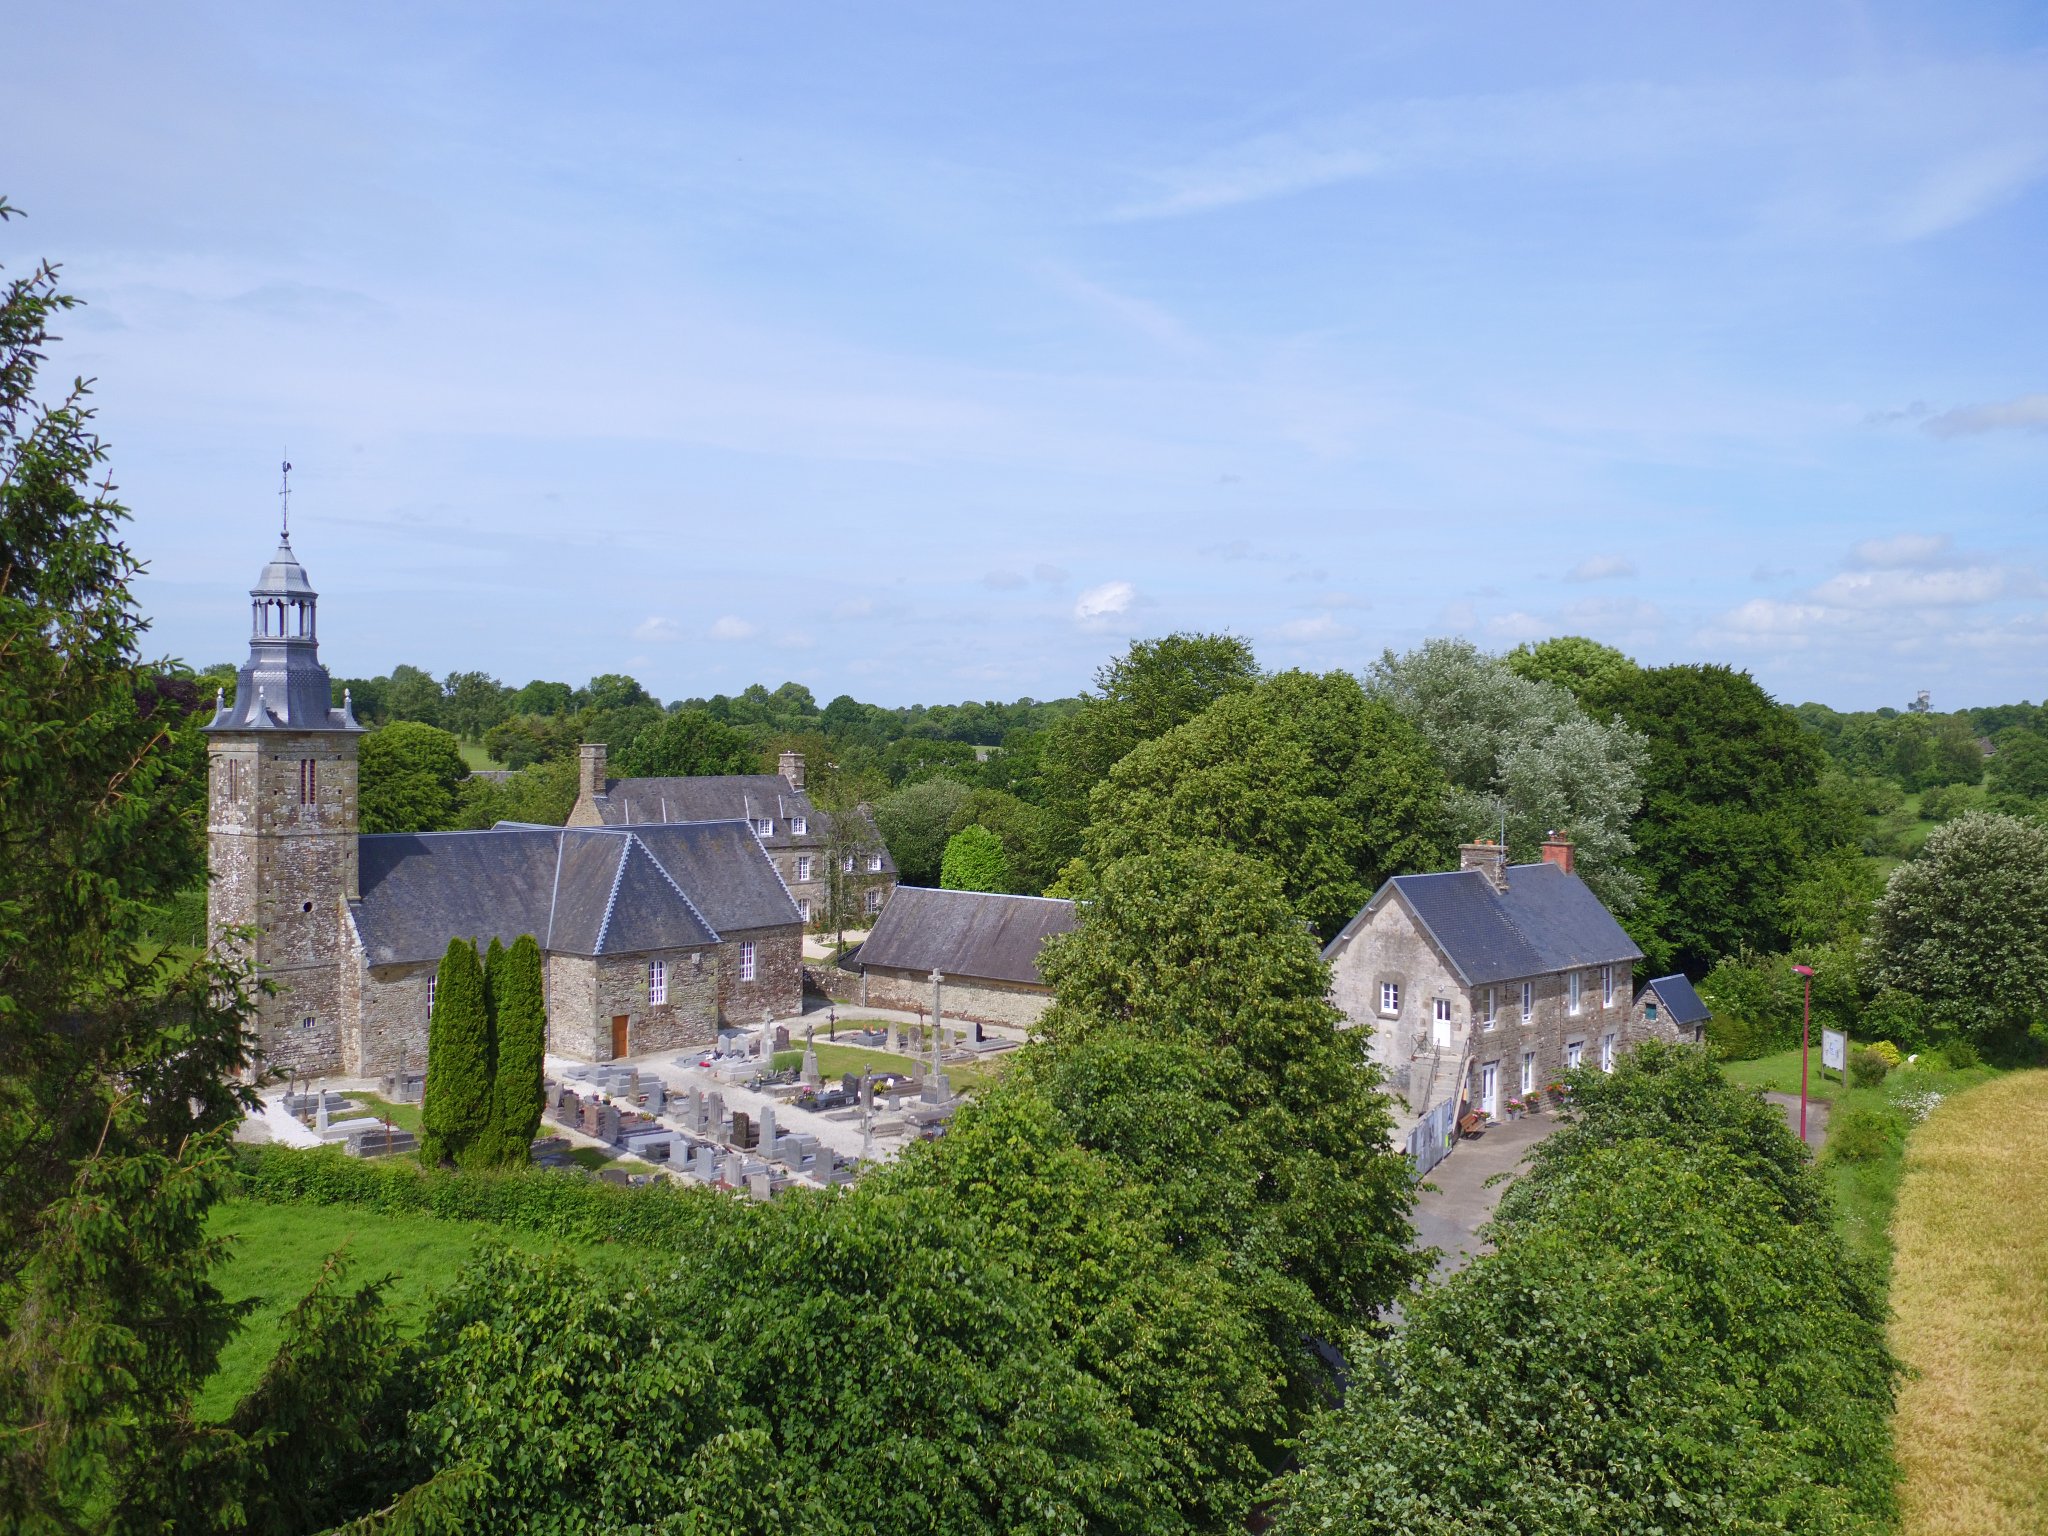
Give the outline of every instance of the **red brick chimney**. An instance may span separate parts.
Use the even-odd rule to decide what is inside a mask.
[[[1555,831],[1548,833],[1542,845],[1542,862],[1558,866],[1565,874],[1574,874],[1574,846],[1571,839]]]

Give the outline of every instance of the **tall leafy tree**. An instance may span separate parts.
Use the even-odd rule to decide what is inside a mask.
[[[115,497],[82,382],[49,401],[37,389],[53,320],[74,304],[46,263],[0,287],[0,1194],[0,1524],[11,1530],[226,1530],[243,1514],[165,1473],[200,1458],[221,1470],[208,1486],[296,1466],[309,1494],[319,1478],[271,1402],[243,1403],[227,1427],[199,1424],[192,1401],[240,1317],[210,1278],[225,1245],[206,1220],[233,1177],[228,1130],[254,1099],[234,1078],[250,1064],[251,978],[235,966],[141,940],[144,915],[203,875],[204,746],[139,654],[145,628],[128,587],[141,567],[117,536],[127,513]],[[337,1334],[337,1367],[374,1381],[386,1367]]]
[[[620,757],[616,771],[622,776],[681,776],[755,773],[760,769],[760,754],[749,736],[722,723],[703,711],[686,709],[670,713],[640,731]]]
[[[455,736],[434,726],[401,719],[362,738],[359,748],[358,807],[362,831],[370,833],[444,831],[456,826],[459,786],[468,771]]]
[[[948,841],[942,861],[941,886],[948,890],[1004,892],[1009,888],[1009,869],[1001,840],[992,832],[976,823],[962,828]]]
[[[1370,673],[1370,690],[1413,720],[1441,759],[1452,786],[1447,809],[1458,837],[1493,836],[1504,819],[1511,858],[1536,859],[1541,842],[1551,831],[1565,832],[1576,842],[1576,869],[1611,907],[1625,914],[1638,904],[1644,888],[1630,861],[1635,848],[1628,828],[1641,803],[1646,744],[1633,729],[1589,716],[1564,686],[1523,675],[1519,668],[1460,639],[1437,639],[1400,656],[1387,651]],[[1593,676],[1630,678],[1637,669],[1580,658]]]
[[[440,724],[444,698],[443,686],[428,672],[408,664],[400,664],[394,668],[382,691],[385,709],[392,720]]]
[[[2048,830],[2035,822],[1996,813],[1974,813],[1939,827],[1928,837],[1920,857],[1896,868],[1872,913],[1868,943],[1870,983],[1916,999],[1939,1032],[1964,1037],[1995,1056],[2011,1059],[2021,1053],[2030,1033],[2048,1040]]]
[[[482,671],[452,672],[444,681],[444,697],[441,707],[441,723],[463,739],[480,742],[487,731],[508,716],[510,691],[495,678]]]
[[[1415,727],[1385,703],[1369,700],[1350,675],[1289,672],[1219,699],[1191,720],[1131,751],[1092,797],[1086,853],[1097,864],[1176,843],[1201,843],[1234,850],[1270,862],[1302,917],[1327,936],[1358,910],[1388,875],[1438,866],[1448,854],[1447,783],[1429,746]]]
[[[1530,680],[1561,686],[1581,700],[1606,693],[1624,685],[1639,665],[1624,652],[1581,636],[1560,636],[1538,643],[1523,643],[1503,658],[1518,675]]]
[[[1040,965],[1057,998],[1040,1022],[1041,1043],[1017,1066],[1064,1115],[1080,1145],[1102,1153],[1130,1186],[1143,1188],[1181,1255],[1215,1264],[1266,1337],[1273,1376],[1296,1407],[1317,1399],[1329,1378],[1311,1343],[1373,1324],[1419,1273],[1423,1262],[1409,1249],[1413,1168],[1390,1148],[1391,1120],[1363,1030],[1348,1029],[1328,998],[1328,969],[1270,865],[1228,850],[1192,844],[1127,858],[1106,866],[1078,931],[1047,944]]]
[[[908,785],[880,800],[874,808],[874,820],[906,884],[929,886],[939,884],[943,856],[949,839],[966,823],[970,790],[956,779],[939,777]]]
[[[506,1166],[524,1166],[540,1122],[544,1089],[543,1069],[547,1023],[544,998],[541,951],[533,935],[521,935],[509,949],[501,950],[494,938],[487,972],[495,1061],[492,1108],[493,1149],[489,1161]]]
[[[421,1160],[431,1167],[445,1162],[472,1163],[490,1128],[493,1099],[493,1069],[488,1008],[483,972],[473,943],[460,938],[451,940],[437,970],[430,1024],[428,1065],[422,1105]]]
[[[1251,688],[1261,676],[1250,643],[1233,635],[1179,632],[1156,639],[1133,642],[1128,651],[1099,669],[1094,679],[1096,692],[1052,728],[1045,743],[1040,768],[1045,806],[1050,814],[1053,839],[1047,862],[1056,864],[1078,853],[1089,818],[1089,796],[1120,760],[1141,743],[1159,736],[1194,718],[1222,696]]]
[[[1784,941],[1785,898],[1808,856],[1855,839],[1857,828],[1844,824],[1836,800],[1824,792],[1825,750],[1794,714],[1771,698],[1748,674],[1720,665],[1676,665],[1640,670],[1622,684],[1589,699],[1589,707],[1612,711],[1647,740],[1643,809],[1632,833],[1637,849],[1632,865],[1647,883],[1644,922],[1635,928],[1652,964],[1702,975],[1720,958],[1747,948],[1775,951]]]

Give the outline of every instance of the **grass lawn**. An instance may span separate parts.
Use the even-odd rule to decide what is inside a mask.
[[[480,743],[459,740],[458,746],[465,764],[471,771],[482,770],[501,770],[505,767],[504,763],[491,757]]]
[[[328,1255],[345,1243],[354,1262],[350,1275],[356,1283],[389,1274],[397,1277],[385,1296],[407,1334],[421,1326],[432,1293],[448,1284],[483,1234],[497,1235],[516,1247],[539,1253],[563,1245],[583,1258],[619,1263],[619,1250],[583,1248],[527,1232],[412,1213],[390,1214],[350,1205],[284,1205],[236,1199],[215,1207],[209,1219],[209,1231],[238,1238],[229,1260],[213,1278],[228,1299],[260,1298],[261,1304],[223,1351],[219,1371],[206,1385],[197,1405],[200,1418],[223,1418],[254,1383],[275,1350],[281,1319],[313,1286]]]
[[[864,1070],[904,1073],[920,1071],[919,1061],[911,1056],[855,1046],[833,1044],[819,1037],[816,1047],[821,1075],[829,1082],[847,1073],[858,1074]],[[968,1063],[947,1062],[946,1071],[955,1091],[966,1091],[981,1086],[1000,1072],[1008,1052],[985,1060]],[[776,1053],[772,1063],[778,1068],[800,1067],[802,1059],[801,1048]],[[865,1021],[886,1028],[885,1021]],[[847,1027],[847,1021],[841,1021],[841,1028]]]
[[[1797,1095],[1800,1087],[1801,1051],[1797,1046],[1787,1050],[1753,1060],[1724,1062],[1722,1068],[1724,1076],[1729,1082]],[[1807,1092],[1809,1099],[1831,1101],[1846,1094],[1847,1090],[1834,1074],[1822,1077],[1819,1031],[1817,1027],[1813,1033],[1808,1070]]]
[[[1937,1106],[1909,1142],[1895,1216],[1892,1345],[1912,1371],[1901,1387],[1895,1437],[1903,1469],[1906,1536],[2016,1536],[2048,1530],[2048,1163],[2038,1152],[2048,1134],[2048,1071],[2012,1073]]]
[[[392,1126],[418,1134],[420,1129],[421,1107],[418,1103],[398,1103],[386,1100],[374,1094],[352,1093],[348,1097],[362,1107],[362,1113],[391,1121]]]

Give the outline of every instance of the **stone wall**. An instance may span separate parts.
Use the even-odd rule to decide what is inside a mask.
[[[353,966],[360,978],[361,1005],[354,1037],[354,1060],[344,1068],[351,1076],[374,1077],[426,1071],[430,1031],[429,982],[438,970],[438,960],[369,967]]]
[[[547,1051],[584,1062],[610,1059],[609,1015],[602,1022],[602,1033],[598,1016],[596,962],[593,958],[551,953],[544,955],[548,1014]]]
[[[793,923],[770,928],[727,932],[719,949],[718,976],[718,1022],[742,1027],[760,1024],[764,1019],[792,1017],[802,1013],[802,928]],[[740,981],[740,944],[750,941],[756,945],[754,981]]]
[[[612,1019],[623,1014],[628,1020],[627,1055],[689,1049],[715,1042],[718,1021],[719,953],[708,947],[592,958],[564,955],[548,956],[550,1051],[579,1060],[600,1061],[612,1058]],[[650,1002],[649,964],[658,958],[666,968],[666,1001],[658,1006]]]
[[[1032,1027],[1053,1001],[1050,988],[995,980],[948,976],[942,988],[942,1006],[947,1018],[1026,1028]],[[861,980],[861,1005],[929,1013],[933,990],[929,974],[876,966],[864,968]]]

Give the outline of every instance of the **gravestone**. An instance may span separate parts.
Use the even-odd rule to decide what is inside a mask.
[[[744,1163],[740,1153],[734,1152],[729,1154],[722,1160],[722,1182],[733,1188],[743,1187],[744,1175]]]
[[[598,1119],[598,1128],[595,1133],[599,1139],[607,1143],[614,1143],[619,1139],[621,1128],[620,1114],[616,1106],[606,1103],[601,1106]]]
[[[707,1094],[705,1102],[705,1133],[721,1140],[726,1138],[726,1108],[722,1092],[713,1089]]]
[[[731,1132],[728,1139],[731,1145],[741,1148],[751,1148],[756,1145],[757,1132],[751,1116],[746,1111],[735,1110],[732,1115]]]
[[[748,1181],[748,1188],[751,1199],[765,1202],[771,1198],[772,1190],[771,1174],[764,1170],[751,1174]]]
[[[775,1156],[777,1136],[775,1106],[771,1103],[761,1109],[758,1122],[758,1147],[764,1157],[772,1158]]]
[[[814,1088],[822,1085],[818,1059],[815,1049],[814,1025],[806,1028],[805,1046],[801,1071],[801,1080],[804,1085]]]
[[[893,1018],[888,1021],[888,1027],[886,1049],[892,1053],[901,1053],[901,1026],[899,1021]]]

